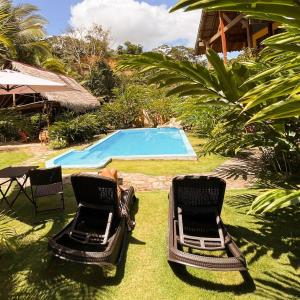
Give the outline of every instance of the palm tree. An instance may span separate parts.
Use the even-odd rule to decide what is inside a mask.
[[[30,4],[21,4],[14,6],[10,0],[0,0],[0,57],[3,58],[13,59],[30,64],[39,66],[43,66],[48,69],[64,73],[64,64],[52,56],[49,45],[45,40],[46,35],[45,28],[46,20],[37,13],[39,9],[35,6]]]

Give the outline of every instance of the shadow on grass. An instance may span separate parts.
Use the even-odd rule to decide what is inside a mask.
[[[184,265],[173,263],[168,263],[177,277],[186,283],[193,286],[210,290],[214,290],[220,292],[232,292],[236,294],[244,294],[253,292],[256,289],[255,284],[249,272],[245,271],[240,273],[243,278],[243,282],[240,284],[233,284],[231,285],[218,283],[211,281],[206,280],[202,278],[197,277],[191,274]]]
[[[299,184],[299,174],[294,176],[290,175],[286,175],[278,173],[272,171],[267,167],[265,162],[250,152],[247,152],[248,157],[241,157],[232,161],[231,163],[226,163],[222,165],[215,170],[215,175],[220,177],[224,179],[234,179],[232,180],[242,179],[246,181],[249,180],[251,184],[255,184],[256,188],[283,188],[292,189],[297,188],[297,184]]]
[[[240,226],[227,225],[228,230],[233,236],[239,245],[243,247],[243,253],[246,255],[252,255],[251,259],[247,262],[251,264],[259,259],[270,251],[272,258],[277,259],[283,254],[287,254],[291,265],[294,269],[298,269],[300,266],[300,259],[299,255],[300,247],[300,211],[291,207],[289,208],[280,210],[277,213],[267,214],[263,216],[256,216],[253,220],[254,225],[257,229],[258,230],[253,230]]]
[[[269,279],[257,279],[257,285],[259,289],[258,294],[259,295],[264,298],[280,300],[285,299],[299,299],[300,293],[300,286],[299,275],[295,273],[286,275],[279,273],[275,271],[270,272],[264,272],[264,276]],[[293,274],[294,278],[291,277]]]
[[[248,180],[249,177],[257,175],[261,170],[261,165],[257,162],[259,162],[259,159],[252,154],[250,152],[247,157],[240,157],[236,159],[229,163],[226,163],[222,165],[215,170],[215,174],[220,177],[226,179],[232,179],[236,180],[239,179]]]
[[[47,249],[48,239],[62,229],[69,221],[68,219],[69,213],[64,213],[54,217],[47,233],[42,236],[40,232],[45,229],[49,218],[43,221],[42,219],[26,232],[21,235],[22,243],[16,253],[7,253],[1,257],[1,263],[0,278],[1,282],[0,299],[87,299],[104,298],[112,295],[112,291],[108,291],[108,287],[120,284],[124,276],[128,246],[131,241],[135,243],[143,243],[143,242],[133,239],[130,234],[125,237],[120,261],[117,267],[102,267],[95,265],[86,265],[65,261],[54,257]],[[132,209],[132,218],[138,211],[139,202],[137,198]],[[39,238],[35,242],[29,239],[33,236],[40,234]]]

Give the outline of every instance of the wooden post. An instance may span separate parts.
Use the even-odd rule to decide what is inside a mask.
[[[16,105],[16,96],[17,95],[13,94],[13,107],[17,106]]]
[[[269,37],[273,35],[273,29],[272,22],[268,22],[268,35]]]
[[[253,48],[252,37],[252,32],[250,22],[250,20],[247,20],[246,24],[247,38],[247,47],[249,48]]]
[[[221,36],[222,48],[223,55],[224,59],[224,63],[227,64],[227,48],[226,37],[224,29],[224,24],[223,19],[222,12],[219,12],[219,17],[220,23],[219,28]]]

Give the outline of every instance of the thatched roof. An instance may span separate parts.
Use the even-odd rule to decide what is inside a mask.
[[[96,97],[90,94],[88,91],[72,78],[66,76],[41,69],[15,61],[8,61],[5,67],[17,71],[30,75],[50,80],[55,82],[67,84],[76,90],[72,91],[56,92],[46,93],[42,93],[41,96],[51,102],[56,103],[63,107],[73,110],[77,112],[82,112],[93,109],[97,108],[100,104]]]
[[[210,12],[202,11],[202,13],[199,28],[195,47],[195,51],[197,55],[205,53],[205,46],[199,46],[199,42],[204,41],[208,41],[212,36],[218,32],[219,22],[219,12]],[[227,49],[230,53],[230,51],[238,51],[242,49],[246,46],[247,40],[247,32],[245,27],[244,29],[241,22],[240,22],[233,26],[230,30],[226,35],[227,45]],[[222,47],[221,40],[220,38],[215,40],[211,47],[218,52],[222,52]],[[236,18],[240,13],[236,12],[226,12],[226,15],[232,20]]]

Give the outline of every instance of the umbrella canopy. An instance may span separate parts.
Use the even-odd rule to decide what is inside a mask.
[[[47,92],[70,91],[74,91],[74,89],[68,85],[63,84],[33,76],[10,70],[6,69],[1,71],[0,72],[0,95],[22,94],[39,93]]]

